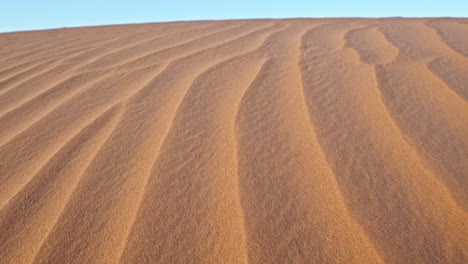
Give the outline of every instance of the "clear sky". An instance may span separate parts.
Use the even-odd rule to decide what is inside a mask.
[[[282,1],[272,0],[268,1],[242,0],[223,1],[219,0],[130,0],[124,1],[118,0],[0,0],[0,32],[79,26],[134,23],[191,20],[223,19],[262,18],[313,17],[386,17],[393,16],[416,17],[433,17],[437,16],[468,17],[468,0],[354,0],[318,0],[290,0]]]

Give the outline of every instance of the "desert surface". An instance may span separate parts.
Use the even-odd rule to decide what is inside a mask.
[[[311,19],[198,21],[69,28],[0,34],[0,263],[404,263],[468,263],[468,18],[387,18],[379,19],[339,18],[333,19]]]

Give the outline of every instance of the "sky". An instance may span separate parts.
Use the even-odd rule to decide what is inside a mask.
[[[53,28],[116,24],[159,22],[189,20],[236,19],[255,18],[280,18],[303,17],[389,17],[393,16],[414,17],[468,17],[468,0],[396,0],[382,1],[374,0],[318,0],[290,0],[282,1],[272,0],[268,1],[242,0],[223,1],[219,0],[152,0],[126,0],[78,0],[0,0],[0,32],[5,32]]]

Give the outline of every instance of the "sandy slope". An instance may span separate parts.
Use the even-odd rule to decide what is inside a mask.
[[[109,26],[0,34],[0,263],[468,263],[468,19],[389,19],[322,19],[211,21]]]

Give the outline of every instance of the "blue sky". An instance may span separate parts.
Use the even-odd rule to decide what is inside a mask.
[[[124,1],[118,0],[82,0],[78,1],[68,0],[0,0],[0,32],[79,26],[134,23],[191,20],[221,19],[264,18],[308,17],[384,17],[393,16],[416,17],[450,16],[455,17],[468,17],[468,0],[425,0],[391,0],[387,1],[369,0],[321,0],[317,1],[311,0],[264,1],[244,0],[223,1],[219,0],[181,0],[157,0],[153,1],[145,0]]]

